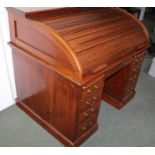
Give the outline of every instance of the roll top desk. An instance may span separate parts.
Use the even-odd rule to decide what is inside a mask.
[[[16,8],[8,8],[11,37],[11,42],[9,43],[12,48],[17,95],[16,104],[60,141],[67,146],[78,146],[94,132],[95,132],[98,126],[97,122],[101,101],[102,99],[116,108],[121,109],[128,101],[134,97],[136,83],[145,51],[149,45],[149,38],[148,33],[143,24],[134,17],[123,10],[118,8],[55,8],[38,11],[26,11]]]

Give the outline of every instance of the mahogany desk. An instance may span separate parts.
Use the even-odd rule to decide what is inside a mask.
[[[135,94],[135,87],[145,50],[149,47],[149,38],[148,33],[144,25],[133,16],[122,10],[117,8],[58,8],[39,11],[31,11],[26,12],[23,10],[15,8],[8,8],[10,25],[11,39],[10,46],[12,47],[17,94],[17,105],[22,109],[66,146],[78,146],[92,134],[98,127],[97,121],[99,112],[101,99],[105,100],[106,102],[119,109],[123,107]]]

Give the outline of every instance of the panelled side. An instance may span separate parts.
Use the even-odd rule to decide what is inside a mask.
[[[57,130],[70,140],[73,141],[75,140],[75,129],[76,121],[78,93],[78,88],[71,82],[58,74],[57,73],[34,61],[30,58],[21,54],[18,50],[13,50],[13,55],[15,74],[16,83],[18,100],[31,110],[32,112],[41,117],[44,121]]]

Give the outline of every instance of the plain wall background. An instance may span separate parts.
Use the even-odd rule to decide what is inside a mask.
[[[11,49],[8,44],[9,40],[10,42],[9,26],[7,10],[4,8],[0,8],[0,17],[1,21],[0,26],[0,111],[6,108],[15,103],[16,93],[14,75],[13,71],[12,54]]]

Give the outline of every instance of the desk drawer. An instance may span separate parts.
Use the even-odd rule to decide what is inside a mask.
[[[96,103],[88,108],[84,111],[79,114],[79,119],[78,123],[80,123],[89,118],[95,113],[98,113],[99,109],[99,102],[96,102]]]
[[[77,133],[77,137],[81,136],[83,134],[88,131],[91,127],[97,123],[97,119],[98,115],[97,113],[94,113],[91,118],[88,119],[81,124],[78,128]]]
[[[139,64],[139,66],[142,62],[144,57],[144,53],[141,53],[134,56],[134,63],[135,65]]]
[[[103,84],[103,80],[100,80],[94,84],[92,84],[92,85],[87,87],[83,87],[83,91],[81,97],[81,99],[89,97],[96,94],[96,93],[101,92],[102,92]]]

